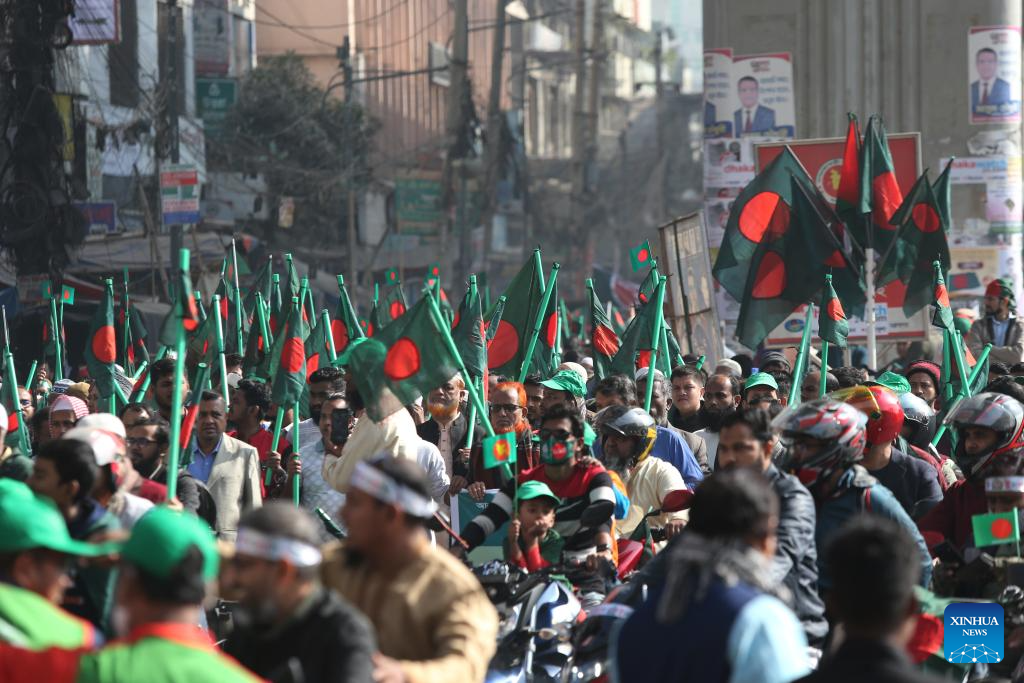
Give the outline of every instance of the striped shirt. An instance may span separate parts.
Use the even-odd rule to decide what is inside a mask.
[[[615,504],[615,497],[611,478],[602,466],[585,467],[577,464],[569,478],[559,481],[547,477],[545,464],[520,472],[519,482],[534,480],[547,484],[554,494],[562,499],[562,505],[557,508],[554,530],[566,541],[564,549],[568,551],[580,551],[592,549],[596,544],[596,535],[601,531],[609,532]],[[510,480],[501,488],[487,508],[469,523],[463,531],[463,537],[472,548],[478,545],[510,519],[513,512],[514,488]],[[584,527],[582,520],[585,514],[588,520],[603,520],[598,524]]]

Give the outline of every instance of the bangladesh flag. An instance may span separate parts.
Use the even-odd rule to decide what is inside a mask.
[[[159,339],[160,343],[169,347],[174,347],[180,330],[184,330],[187,335],[197,330],[199,322],[199,312],[198,308],[188,273],[179,273],[177,286],[175,290],[175,300],[162,324]]]
[[[328,330],[322,315],[310,332],[305,342],[306,374],[306,379],[321,367],[327,366],[330,361],[330,351],[328,345]]]
[[[432,289],[436,286],[439,286],[440,280],[440,265],[437,263],[433,263],[428,266],[424,279],[424,286]]]
[[[547,307],[542,316],[538,340],[534,348],[534,355],[531,361],[530,372],[546,377],[552,376],[560,363],[561,343],[561,334],[557,301],[557,272],[556,270],[550,286],[554,289],[549,297]]]
[[[482,316],[481,303],[478,290],[475,284],[470,284],[455,315],[451,334],[464,363],[469,375],[473,378],[483,378],[485,373],[487,362],[487,354],[485,340],[485,331]]]
[[[117,340],[114,322],[114,306],[112,288],[108,285],[105,289],[96,312],[93,317],[90,332],[90,341],[85,350],[85,358],[91,379],[97,385],[101,398],[108,399],[114,395],[115,373],[114,366],[117,356]]]
[[[870,246],[883,253],[887,250],[895,237],[896,225],[891,222],[892,216],[903,202],[903,196],[896,179],[893,162],[891,157],[884,125],[880,117],[872,115],[868,123],[862,150],[859,212],[863,214],[870,214],[870,228],[861,243]]]
[[[657,268],[657,262],[652,260],[652,266],[643,280],[640,285],[637,295],[638,300],[640,305],[645,305],[652,300],[654,292],[658,284],[660,275]]]
[[[515,439],[515,432],[510,432],[484,437],[482,451],[484,468],[492,468],[515,464],[517,460],[517,451]]]
[[[331,332],[334,338],[335,352],[339,355],[346,349],[350,341],[365,336],[343,280],[339,278],[339,288],[340,292],[337,312],[331,323]]]
[[[936,263],[933,266],[934,277],[933,300],[933,309],[932,324],[948,332],[951,336],[955,336],[954,333],[955,328],[948,293],[941,270],[940,264]]]
[[[268,375],[273,378],[272,391],[272,400],[276,405],[287,407],[299,402],[306,386],[306,358],[305,341],[309,334],[302,308],[297,302],[293,302],[286,327],[279,336],[281,344],[275,343],[275,349],[279,349],[277,367]]]
[[[458,372],[458,363],[439,340],[441,333],[431,315],[430,300],[424,296],[404,314],[369,339],[352,350],[349,363],[358,389],[370,418],[379,421],[396,412],[450,379]]]
[[[213,359],[216,352],[216,331],[215,327],[216,323],[213,315],[209,315],[203,320],[190,338],[188,344],[189,351],[197,358],[197,362],[202,362],[212,366]]]
[[[972,516],[972,525],[974,536],[974,546],[980,548],[988,546],[1020,541],[1020,534],[1017,511],[1015,510],[1010,512],[983,514]]]
[[[587,280],[590,303],[590,336],[595,374],[600,380],[611,373],[612,360],[620,348],[620,341],[607,316],[605,310],[594,289],[592,280]]]
[[[28,437],[27,424],[25,433],[20,432],[22,415],[15,372],[13,355],[6,354],[6,363],[4,369],[4,378],[2,403],[8,415],[6,430],[8,445],[15,445],[20,453],[26,455],[31,454],[31,440],[23,437]]]
[[[904,221],[900,226],[896,239],[884,255],[879,268],[877,281],[880,286],[899,279],[906,287],[903,311],[909,317],[931,302],[933,294],[932,263],[936,260],[940,262],[944,271],[949,269],[951,263],[947,239],[927,175],[923,174],[917,181],[899,211]]]
[[[369,315],[369,327],[367,331],[367,336],[374,336],[380,332],[388,325],[406,312],[407,306],[401,283],[397,283],[381,298],[375,301]]]
[[[505,290],[503,294],[506,298],[503,314],[496,331],[487,331],[494,336],[488,346],[488,368],[492,373],[518,377],[524,360],[525,349],[535,315],[539,309],[545,286],[540,268],[540,258],[536,254],[528,260]],[[485,315],[486,319],[491,320],[493,311],[488,311]]]
[[[858,236],[859,243],[864,244],[863,217],[860,213],[860,136],[856,116],[852,113],[848,113],[848,129],[845,142],[843,158],[836,194],[836,211],[847,227],[853,234]]]
[[[247,316],[252,316],[255,310],[257,300],[256,293],[261,292],[265,301],[269,301],[271,296],[272,276],[273,274],[272,257],[268,257],[255,276],[253,284],[249,289],[243,300],[243,309]]]
[[[650,265],[653,260],[653,255],[649,243],[646,239],[643,243],[631,249],[630,254],[630,259],[633,271],[635,272],[646,266]]]
[[[150,358],[146,343],[148,333],[141,312],[133,305],[129,304],[128,327],[128,333],[127,359],[119,358],[126,368],[133,368],[141,361],[149,362]],[[125,309],[123,303],[117,309],[117,319],[119,327],[123,332],[125,324]]]
[[[951,157],[946,166],[932,187],[932,191],[940,218],[945,232],[948,233],[951,227],[951,182],[950,177],[952,165],[956,157]]]
[[[390,285],[397,285],[400,283],[398,270],[394,268],[390,268],[385,271],[384,276],[384,280],[385,284]]]
[[[283,299],[282,289],[280,283],[280,276],[275,273],[272,277],[271,293],[269,301],[268,299],[270,313],[269,324],[271,334],[276,335],[279,329],[284,323],[287,318],[287,311]]]
[[[832,284],[832,275],[826,275],[825,287],[819,313],[819,338],[823,341],[841,348],[846,348],[849,329],[847,318],[840,301]]]
[[[650,352],[654,346],[656,311],[656,306],[644,306],[631,321],[623,333],[618,351],[612,359],[609,374],[620,374],[633,377],[638,367],[643,367],[649,364]],[[658,369],[663,369],[659,361]],[[659,354],[659,360],[663,360]]]

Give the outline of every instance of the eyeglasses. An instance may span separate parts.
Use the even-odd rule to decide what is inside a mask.
[[[517,410],[522,409],[522,406],[515,404],[491,404],[489,409],[493,412],[498,413],[504,412],[509,413],[513,413]]]
[[[145,438],[139,438],[131,437],[125,439],[126,445],[130,447],[135,446],[143,447],[147,445],[157,443],[157,441],[153,439]]]
[[[33,402],[29,399],[20,399],[20,405],[23,406],[30,406]]]
[[[538,431],[538,436],[542,442],[552,438],[562,441],[566,440],[572,437],[571,431],[563,430],[554,430],[542,429]]]

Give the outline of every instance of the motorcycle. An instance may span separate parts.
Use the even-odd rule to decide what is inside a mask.
[[[624,581],[643,564],[645,557],[645,552],[649,547],[652,556],[656,551],[653,544],[667,539],[663,529],[650,529],[650,535],[651,545],[649,546],[646,536],[640,540],[635,540],[631,537],[621,537],[617,540],[618,558],[618,576],[620,580]],[[668,492],[664,497],[661,507],[648,511],[637,526],[638,530],[647,528],[647,519],[669,512],[677,512],[689,508],[692,502],[693,492],[685,488]]]

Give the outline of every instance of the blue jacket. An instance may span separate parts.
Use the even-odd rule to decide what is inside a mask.
[[[931,558],[927,546],[916,525],[890,491],[881,484],[859,465],[855,465],[840,478],[835,495],[819,506],[815,536],[818,553],[819,589],[826,592],[831,585],[823,560],[827,552],[827,545],[843,524],[853,517],[864,512],[889,518],[902,526],[915,541],[919,549],[921,569],[920,585],[927,586],[930,581],[932,570]]]
[[[997,78],[993,81],[991,89],[988,94],[986,105],[990,107],[996,107],[1010,103],[1010,88],[1009,84],[1005,79]],[[984,116],[1001,115],[994,110],[986,110],[982,104],[982,89],[980,79],[971,83],[971,104],[972,112],[977,116]],[[982,107],[981,111],[978,107]]]
[[[773,109],[764,106],[758,105],[751,120],[751,133],[755,133],[771,131],[775,126],[775,113]],[[747,132],[745,129],[745,110],[741,108],[734,111],[734,135],[738,137]]]

